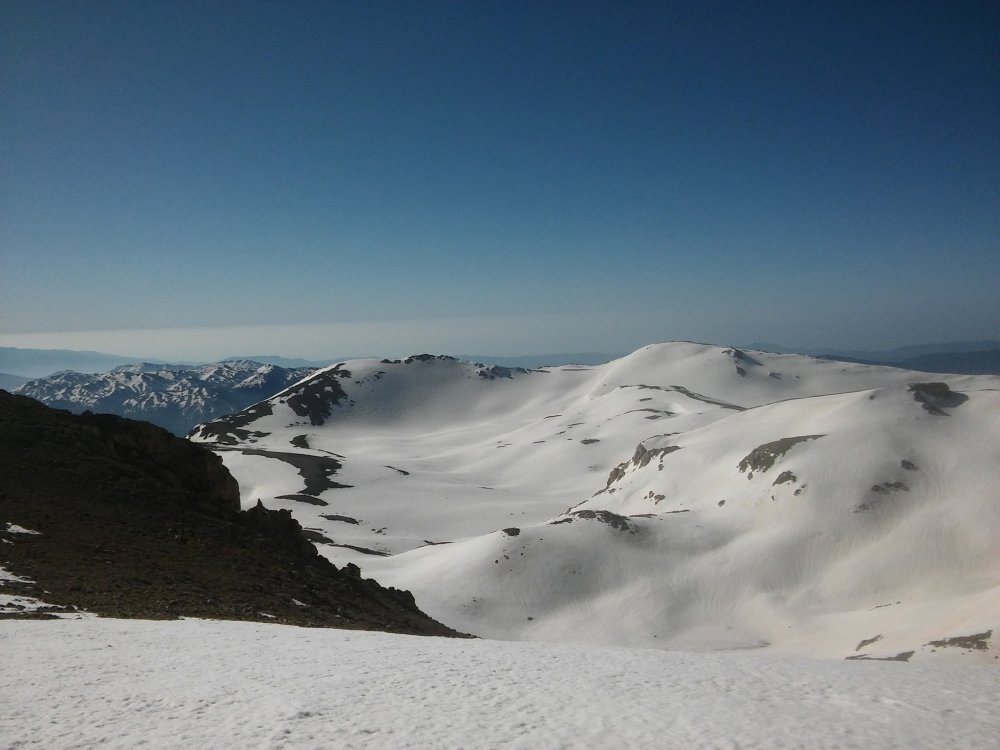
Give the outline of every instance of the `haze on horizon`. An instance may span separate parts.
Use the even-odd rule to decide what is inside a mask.
[[[12,0],[0,10],[0,346],[90,349],[185,360],[262,352],[316,358],[342,354],[624,352],[653,341],[684,339],[721,343],[773,341],[795,347],[884,348],[919,342],[995,338],[1000,326],[1000,54],[1000,7],[994,2],[777,3],[764,9],[734,2],[617,6],[610,2],[506,3],[109,2],[100,4]]]

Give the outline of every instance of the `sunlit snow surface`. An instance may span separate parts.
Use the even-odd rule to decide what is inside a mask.
[[[982,748],[997,747],[1000,725],[996,699],[1000,686],[1000,671],[990,666],[844,662],[743,653],[686,653],[578,645],[469,641],[218,621],[154,621],[95,620],[0,623],[0,746],[15,748],[103,747],[108,748],[516,748]]]
[[[244,504],[289,509],[315,536],[320,552],[337,564],[357,563],[366,577],[412,591],[424,612],[459,630],[490,638],[705,650],[761,647],[809,656],[994,661],[1000,646],[1000,377],[933,374],[676,342],[649,346],[605,365],[508,372],[430,356],[398,361],[356,360],[312,377],[317,387],[343,391],[320,425],[292,408],[295,386],[238,420],[241,431],[216,446],[240,484]],[[341,485],[303,495],[305,480],[288,458],[341,464],[332,478]],[[195,439],[216,440],[210,429]]]

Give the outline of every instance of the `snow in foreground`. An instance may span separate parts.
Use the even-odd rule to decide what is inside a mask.
[[[990,666],[826,661],[748,653],[687,653],[574,645],[455,640],[217,621],[154,621],[96,620],[0,621],[0,745],[7,747],[101,747],[404,748],[829,748],[997,748],[1000,720],[996,708],[1000,671]]]

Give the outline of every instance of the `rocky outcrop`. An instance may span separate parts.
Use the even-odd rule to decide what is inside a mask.
[[[952,391],[946,383],[940,382],[927,382],[925,383],[911,383],[908,387],[909,391],[913,393],[914,400],[922,406],[924,410],[936,416],[950,416],[946,410],[959,406],[968,400],[968,396]]]
[[[741,473],[747,473],[748,479],[752,479],[755,471],[763,473],[770,469],[775,463],[779,459],[793,447],[801,443],[818,439],[826,436],[820,434],[789,437],[782,438],[756,447],[739,462],[738,468]]]
[[[109,415],[73,414],[51,409],[34,400],[0,391],[0,529],[12,524],[38,533],[6,535],[0,545],[0,567],[36,587],[39,598],[56,607],[84,610],[108,616],[150,618],[199,617],[380,630],[414,634],[457,635],[417,610],[411,595],[360,578],[358,570],[339,570],[319,554],[288,511],[270,511],[261,504],[241,513],[238,486],[217,455],[154,426]]]

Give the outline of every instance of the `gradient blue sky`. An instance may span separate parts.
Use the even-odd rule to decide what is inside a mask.
[[[997,337],[1000,317],[1000,3],[990,2],[711,3],[525,2],[64,2],[8,0],[0,5],[0,345],[107,348],[130,341],[149,356],[187,357],[266,352],[319,357],[344,353],[621,351],[666,338],[872,348],[936,340]]]

